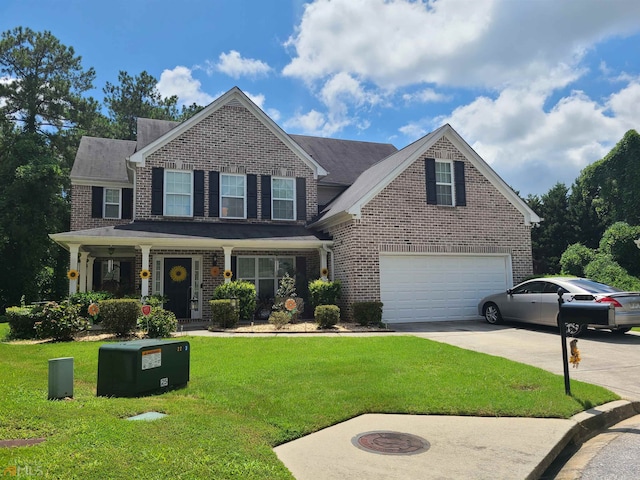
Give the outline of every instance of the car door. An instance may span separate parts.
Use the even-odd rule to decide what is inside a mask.
[[[540,298],[539,319],[538,323],[553,326],[557,326],[557,316],[559,312],[558,297],[558,290],[560,289],[563,294],[568,293],[567,290],[552,282],[546,281]]]
[[[541,281],[532,281],[518,286],[511,291],[507,296],[505,304],[501,306],[501,312],[504,319],[528,323],[539,323],[539,310],[541,297],[545,282]]]

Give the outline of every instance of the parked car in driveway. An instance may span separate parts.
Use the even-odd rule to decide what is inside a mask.
[[[558,289],[562,292],[564,301],[609,303],[614,306],[614,315],[610,316],[610,323],[606,325],[587,325],[594,328],[608,329],[615,333],[626,333],[632,328],[640,325],[640,292],[625,292],[618,289],[586,278],[570,277],[553,277],[528,280],[502,293],[493,294],[482,299],[478,305],[478,312],[490,324],[499,324],[504,320],[543,325],[557,326],[559,308],[558,303]],[[587,326],[575,323],[567,323],[567,334],[575,336],[581,334]]]

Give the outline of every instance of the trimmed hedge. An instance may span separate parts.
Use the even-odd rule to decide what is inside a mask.
[[[137,319],[140,313],[140,309],[141,305],[139,301],[134,299],[113,299],[111,300],[103,300],[98,303],[100,310],[100,317],[102,321],[102,325],[105,331],[116,334],[118,336],[126,336],[136,330],[137,326]]]
[[[229,299],[234,297],[238,299],[239,309],[239,318],[246,320],[253,320],[256,308],[256,299],[257,297],[255,285],[250,282],[242,281],[230,281],[232,282],[222,284],[215,288],[212,300]]]
[[[211,300],[210,303],[211,308],[212,322],[217,324],[220,328],[232,328],[237,325],[239,318],[239,314],[238,310],[234,309],[229,299],[220,299],[216,300]]]
[[[9,334],[9,339],[34,339],[37,337],[37,333],[35,329],[35,324],[43,319],[43,315],[42,310],[43,310],[42,306],[34,305],[30,305],[28,306],[20,306],[8,307],[6,310],[6,315],[10,327]]]
[[[364,302],[356,302],[352,304],[352,309],[354,320],[359,324],[363,326],[381,326],[382,324],[383,303],[376,301],[366,301]]]
[[[324,281],[319,279],[309,283],[309,290],[310,302],[313,309],[320,305],[335,305],[341,296],[341,282],[338,280],[332,282],[330,281]]]
[[[77,304],[81,306],[79,314],[87,319],[91,317],[88,313],[88,309],[89,305],[105,300],[113,299],[114,295],[110,292],[102,291],[91,291],[89,292],[78,292],[69,296],[69,302],[73,304]],[[100,322],[100,315],[99,313],[94,322]]]
[[[318,326],[318,328],[323,329],[331,328],[339,322],[340,318],[340,310],[338,306],[334,305],[320,305],[315,308],[314,313],[315,321]]]

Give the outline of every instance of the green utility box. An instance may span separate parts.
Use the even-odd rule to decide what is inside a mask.
[[[156,393],[186,386],[189,380],[190,364],[190,346],[188,341],[147,339],[131,341],[102,345],[99,349],[97,391],[97,396],[133,397]]]

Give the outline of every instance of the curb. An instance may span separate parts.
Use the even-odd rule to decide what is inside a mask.
[[[617,400],[579,413],[570,418],[575,423],[558,443],[552,448],[548,454],[526,479],[540,479],[544,473],[552,467],[554,463],[560,463],[556,467],[561,467],[580,447],[583,443],[594,437],[615,424],[634,416],[640,414],[640,401]]]

